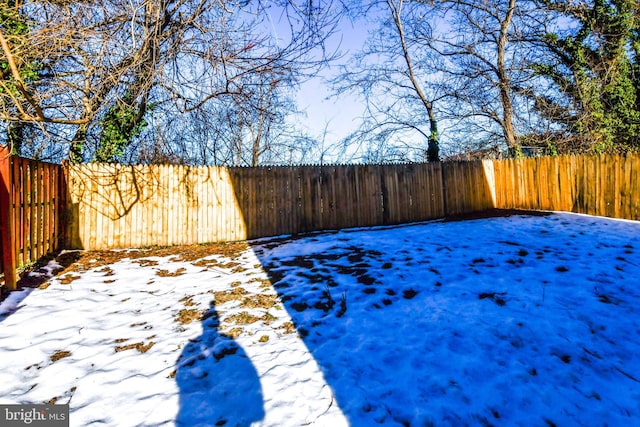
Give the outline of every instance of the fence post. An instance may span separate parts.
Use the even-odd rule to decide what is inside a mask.
[[[15,255],[15,233],[13,227],[12,202],[12,188],[11,157],[10,148],[7,146],[0,146],[0,236],[2,247],[2,259],[0,259],[3,266],[5,285],[10,290],[17,290],[17,281]]]

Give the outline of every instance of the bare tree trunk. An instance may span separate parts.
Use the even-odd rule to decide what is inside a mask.
[[[396,3],[392,0],[387,0],[387,4],[392,13],[392,16],[400,39],[403,55],[411,83],[418,97],[427,111],[430,123],[430,134],[428,140],[428,147],[427,151],[428,161],[439,161],[439,139],[437,123],[433,109],[433,104],[426,96],[421,86],[416,77],[413,65],[406,41],[404,28],[402,23],[401,12],[404,1],[400,0]]]
[[[506,46],[508,39],[508,30],[512,20],[516,5],[516,0],[509,0],[509,7],[506,16],[502,22],[498,42],[497,63],[498,85],[503,112],[502,123],[503,132],[506,143],[510,149],[515,151],[516,155],[521,155],[521,151],[516,139],[513,123],[514,112],[511,94],[511,82],[508,75],[505,64],[505,56]]]

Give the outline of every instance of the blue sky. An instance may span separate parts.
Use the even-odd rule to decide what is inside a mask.
[[[354,53],[360,50],[366,40],[370,27],[364,22],[353,23],[348,20],[344,19],[339,32],[334,35],[330,41],[329,49],[337,49],[344,54],[318,77],[303,84],[298,91],[296,99],[299,108],[306,112],[306,116],[300,118],[299,125],[308,131],[310,135],[318,137],[322,136],[326,127],[328,131],[325,142],[329,144],[336,143],[357,129],[365,107],[363,100],[354,95],[343,95],[338,98],[333,96],[327,80],[339,74],[340,65],[348,62]]]

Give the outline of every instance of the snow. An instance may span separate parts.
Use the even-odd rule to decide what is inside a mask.
[[[257,240],[237,255],[210,255],[198,261],[181,261],[176,255],[135,258],[124,250],[119,261],[53,277],[47,288],[16,291],[0,304],[0,404],[57,402],[70,404],[70,425],[148,426],[153,425],[362,426],[559,425],[640,425],[640,223],[555,212],[547,216],[517,216],[452,222],[443,221]],[[201,319],[186,323],[193,314],[204,314]]]

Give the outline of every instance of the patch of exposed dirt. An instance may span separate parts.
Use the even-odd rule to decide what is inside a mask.
[[[175,277],[180,276],[186,273],[186,269],[182,267],[175,271],[171,272],[167,270],[161,269],[156,272],[156,275],[160,277]]]
[[[136,327],[140,326],[144,326],[147,325],[147,322],[142,322],[138,323],[133,323],[130,325],[129,326],[133,328]]]
[[[220,243],[174,246],[125,250],[75,251],[68,251],[54,257],[44,258],[39,264],[39,269],[51,259],[55,259],[63,268],[56,273],[60,275],[71,272],[83,272],[87,270],[107,266],[123,259],[130,259],[144,267],[149,266],[154,266],[159,263],[149,257],[165,257],[172,256],[172,261],[179,262],[190,262],[215,255],[220,255],[233,258],[240,256],[250,246],[245,242],[233,242],[231,243]]]
[[[48,288],[51,277],[66,276],[60,279],[61,283],[69,284],[80,277],[71,273],[83,273],[92,268],[110,277],[114,273],[109,266],[124,259],[129,259],[143,267],[156,266],[158,261],[148,258],[153,257],[165,257],[172,256],[171,261],[176,262],[191,262],[215,255],[237,258],[250,247],[248,243],[244,242],[217,243],[147,248],[137,249],[88,251],[72,250],[43,257],[39,261],[28,268],[23,269],[19,272],[20,278],[17,285],[21,288]],[[234,261],[223,263],[203,260],[201,264],[196,261],[196,265],[214,265],[220,268],[230,269],[235,273],[247,271],[242,265]],[[49,277],[49,271],[44,268],[53,259],[60,265],[59,269],[53,271]],[[0,303],[9,294],[4,287],[0,286]],[[179,270],[172,273],[166,271],[166,276],[170,277],[185,273]],[[165,271],[159,271],[158,275],[163,276]],[[38,273],[33,276],[29,273]]]
[[[104,273],[104,275],[105,277],[112,276],[115,274],[113,270],[108,266],[105,266],[102,268],[95,271],[99,273]]]
[[[197,306],[196,305],[198,304],[193,301],[193,296],[186,296],[182,298],[178,301],[182,302],[185,307]]]
[[[235,327],[225,332],[224,335],[225,335],[233,339],[235,339],[240,336],[243,332],[243,329],[239,327]]]
[[[155,343],[152,341],[148,342],[150,343],[145,344],[142,342],[133,343],[121,346],[116,346],[114,351],[119,352],[134,349],[138,350],[141,353],[146,353]]]
[[[66,399],[70,400],[77,388],[76,386],[72,386],[63,396],[56,396],[42,403],[49,405],[53,405],[61,399],[64,398],[68,398]]]
[[[57,351],[52,355],[50,357],[51,362],[55,362],[63,358],[65,358],[71,356],[72,353],[68,351],[64,351],[58,350],[60,351]]]
[[[157,260],[145,259],[144,258],[142,259],[133,260],[133,262],[139,264],[141,267],[156,266],[159,264]]]
[[[68,285],[72,283],[72,282],[81,278],[81,275],[67,274],[61,277],[60,277],[59,281],[61,284]]]
[[[218,268],[222,269],[233,270],[238,268],[242,268],[240,263],[233,261],[223,262],[217,259],[201,259],[194,262],[193,261],[193,265],[198,267],[213,268]]]
[[[223,321],[226,323],[234,323],[238,325],[245,325],[254,323],[262,320],[262,318],[249,313],[245,311],[232,315],[228,317]]]
[[[506,301],[505,297],[506,293],[502,292],[498,293],[499,292],[490,292],[488,293],[481,293],[478,295],[478,299],[489,299],[493,301],[499,306],[504,306],[506,305]]]
[[[243,301],[245,297],[248,293],[244,288],[240,287],[234,287],[227,291],[220,291],[214,292],[214,301],[215,305],[219,305],[223,304],[227,302],[236,300],[239,301]]]
[[[194,309],[181,309],[175,319],[179,323],[184,324],[188,324],[192,322],[202,320],[205,311]]]
[[[286,334],[291,334],[296,332],[296,328],[294,324],[292,322],[288,321],[289,322],[286,322],[277,329],[279,329],[284,330],[282,331]]]
[[[411,299],[415,297],[418,293],[419,292],[415,290],[410,288],[411,289],[404,290],[403,293],[403,298],[410,300]]]
[[[217,352],[213,353],[214,358],[218,361],[222,359],[227,356],[236,354],[238,350],[238,346],[234,343],[234,344],[228,347],[224,348]],[[224,338],[224,335],[220,335],[223,336]]]
[[[261,308],[268,309],[273,307],[278,304],[278,299],[275,295],[263,294],[257,294],[244,298],[240,307],[252,309],[257,308]]]

